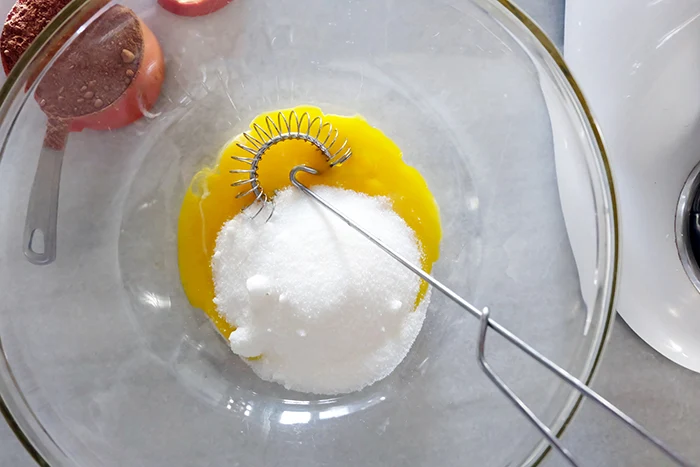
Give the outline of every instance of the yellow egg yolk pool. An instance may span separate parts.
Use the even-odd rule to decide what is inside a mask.
[[[429,272],[438,257],[441,232],[438,208],[426,183],[418,171],[403,162],[401,150],[390,139],[359,116],[350,117],[324,114],[316,107],[301,106],[294,109],[298,115],[308,113],[311,120],[320,117],[339,131],[340,139],[347,139],[352,155],[345,163],[332,168],[318,149],[310,143],[298,140],[287,140],[270,147],[263,155],[258,168],[259,181],[267,196],[272,197],[276,191],[290,185],[289,172],[295,166],[304,164],[319,170],[319,175],[299,174],[299,180],[308,186],[327,185],[364,193],[371,196],[383,196],[390,199],[394,210],[415,233],[422,251],[422,268]],[[251,158],[250,154],[235,144],[239,143],[251,146],[240,134],[222,150],[215,167],[205,167],[195,174],[185,195],[179,216],[178,237],[179,270],[185,293],[192,305],[205,311],[223,336],[228,337],[235,328],[235,323],[230,323],[219,314],[213,301],[215,296],[211,264],[218,234],[225,222],[237,215],[255,199],[253,193],[236,200],[236,195],[248,191],[251,185],[232,187],[231,184],[246,178],[248,174],[230,173],[231,170],[247,170],[250,166],[231,157]],[[266,128],[265,118],[269,116],[276,123],[279,110],[259,115],[252,123]],[[427,283],[423,283],[416,304],[420,301],[427,288]],[[281,111],[288,116],[292,109]]]

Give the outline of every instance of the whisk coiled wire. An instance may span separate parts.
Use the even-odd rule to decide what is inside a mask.
[[[274,200],[265,193],[259,180],[258,171],[259,164],[266,151],[278,143],[289,140],[299,140],[307,142],[315,146],[324,156],[331,168],[343,163],[351,157],[352,151],[346,138],[341,140],[338,129],[328,122],[324,122],[321,116],[312,117],[308,112],[303,112],[300,116],[295,110],[291,110],[286,116],[282,111],[278,112],[276,122],[268,115],[264,122],[266,128],[257,123],[252,123],[252,129],[241,134],[247,143],[235,143],[239,148],[249,153],[251,157],[230,156],[234,160],[248,164],[251,168],[231,170],[230,174],[243,174],[247,177],[230,184],[234,187],[249,185],[250,188],[236,195],[237,199],[253,194],[255,197],[245,209],[259,202],[260,206],[252,217],[258,216],[268,204],[272,206],[268,218],[272,216],[274,209]]]
[[[571,466],[580,465],[552,429],[546,425],[492,368],[485,355],[485,344],[489,329],[497,333],[567,383],[574,389],[610,413],[655,446],[673,462],[684,467],[693,465],[674,452],[636,421],[584,383],[543,355],[508,329],[492,319],[488,307],[479,309],[416,265],[411,263],[383,241],[356,223],[296,178],[301,173],[319,175],[318,170],[300,164],[292,169],[289,176],[291,184],[322,205],[386,253],[458,305],[479,319],[480,323],[477,345],[477,360],[481,369],[494,384],[540,432],[554,449],[558,451]],[[264,119],[267,130],[255,122],[251,131],[243,133],[243,137],[249,144],[236,143],[238,147],[252,155],[252,157],[230,156],[234,159],[250,165],[250,169],[230,171],[234,173],[247,174],[247,178],[234,182],[232,186],[250,185],[250,189],[238,194],[237,199],[254,193],[255,198],[251,205],[259,201],[262,205],[253,217],[259,215],[267,204],[273,203],[268,220],[274,211],[274,201],[264,193],[259,181],[257,171],[259,162],[266,151],[274,145],[285,140],[296,139],[311,143],[323,154],[331,167],[342,164],[353,154],[346,139],[339,145],[339,132],[329,123],[324,123],[320,116],[312,118],[306,111],[300,116],[292,110],[287,118],[283,112],[277,113],[277,123],[269,115]]]

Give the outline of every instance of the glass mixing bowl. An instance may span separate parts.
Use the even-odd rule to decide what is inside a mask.
[[[126,0],[160,40],[166,61],[166,79],[157,105],[142,120],[120,130],[75,132],[69,135],[61,177],[56,261],[43,267],[29,263],[23,254],[23,229],[47,120],[33,96],[37,77],[65,50],[66,41],[110,7],[100,0],[74,0],[27,50],[1,91],[0,230],[0,356],[0,390],[4,413],[35,458],[51,465],[238,466],[529,465],[541,462],[547,450],[540,436],[479,370],[474,354],[479,322],[438,294],[434,294],[425,325],[407,358],[390,376],[362,391],[334,398],[295,393],[261,380],[230,350],[201,311],[190,307],[179,281],[176,245],[177,213],[190,178],[260,112],[302,104],[319,105],[325,112],[362,115],[401,146],[406,161],[421,170],[440,207],[444,238],[434,275],[478,306],[489,306],[495,318],[584,381],[590,381],[610,329],[616,270],[616,229],[611,181],[599,136],[582,97],[553,46],[529,19],[506,0],[406,0],[402,1],[236,0],[215,13],[197,18],[174,16],[150,0]],[[578,395],[498,337],[490,337],[486,353],[494,368],[554,431],[562,433],[578,407]],[[570,238],[589,244],[595,277],[579,276]],[[589,228],[566,231],[568,216],[582,217]]]

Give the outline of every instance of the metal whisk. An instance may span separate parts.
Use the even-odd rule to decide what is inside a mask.
[[[302,172],[314,175],[319,174],[315,169],[302,165],[291,169],[290,180],[294,186],[329,210],[408,269],[445,295],[459,306],[480,320],[480,324],[477,347],[477,357],[480,367],[497,387],[542,434],[549,442],[571,465],[576,467],[580,465],[569,451],[556,436],[491,368],[485,357],[485,345],[487,333],[490,328],[577,390],[626,424],[644,438],[656,446],[669,458],[679,465],[686,467],[694,465],[672,451],[662,442],[637,422],[588,386],[554,363],[500,324],[490,318],[490,313],[487,307],[480,310],[426,272],[410,262],[379,239],[361,227],[336,208],[298,180],[297,175]]]
[[[353,155],[346,139],[339,140],[339,131],[330,123],[326,122],[319,116],[312,118],[308,112],[303,112],[300,117],[295,110],[291,110],[287,116],[282,112],[278,112],[276,122],[268,115],[265,119],[266,130],[261,125],[254,123],[251,130],[241,134],[248,144],[235,143],[238,147],[249,153],[251,157],[230,156],[233,159],[250,165],[250,169],[230,170],[231,173],[244,175],[247,177],[233,183],[234,187],[250,185],[249,189],[238,194],[235,198],[239,198],[252,194],[256,196],[246,209],[257,202],[261,203],[259,209],[252,217],[259,215],[268,204],[273,203],[268,219],[272,216],[274,209],[274,201],[265,194],[260,184],[257,171],[260,161],[267,150],[278,143],[289,140],[299,140],[307,142],[316,147],[325,157],[331,167],[337,166],[348,160]]]
[[[636,421],[581,381],[550,360],[506,328],[492,319],[488,308],[479,309],[423,270],[410,262],[382,241],[361,227],[336,208],[298,180],[297,175],[301,172],[317,176],[319,171],[301,164],[290,171],[290,180],[293,185],[337,216],[404,266],[472,315],[480,320],[477,348],[477,358],[480,367],[493,383],[542,434],[548,441],[571,465],[576,467],[580,465],[552,431],[492,369],[485,356],[485,343],[489,328],[498,333],[508,341],[585,396],[616,417],[656,447],[675,463],[685,467],[694,465],[674,452]],[[233,158],[251,164],[251,170],[233,172],[249,174],[249,178],[232,184],[236,187],[250,182],[251,188],[238,197],[252,193],[256,195],[255,201],[262,201],[263,205],[255,215],[259,214],[264,206],[271,201],[264,193],[257,176],[257,166],[264,152],[273,145],[288,139],[298,139],[310,142],[323,153],[332,168],[346,161],[353,154],[346,142],[334,149],[339,136],[338,131],[319,117],[312,119],[306,112],[299,118],[293,110],[287,119],[280,111],[277,124],[269,117],[265,118],[268,132],[256,124],[252,126],[258,138],[249,133],[243,135],[253,147],[238,145],[251,154],[252,158]]]

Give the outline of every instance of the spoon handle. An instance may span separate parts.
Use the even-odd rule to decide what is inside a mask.
[[[37,169],[31,190],[28,206],[23,239],[25,257],[32,263],[38,265],[48,265],[56,259],[58,203],[60,181],[67,131],[63,131],[58,136],[55,132],[57,128],[50,123],[40,155]]]

